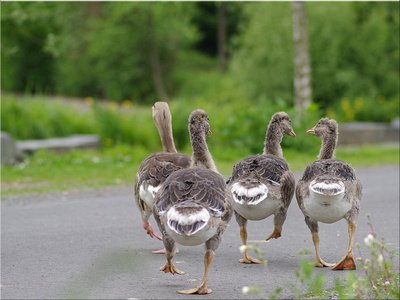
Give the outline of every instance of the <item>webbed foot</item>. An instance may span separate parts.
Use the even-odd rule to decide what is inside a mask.
[[[172,273],[174,276],[175,274],[182,275],[186,273],[178,269],[171,263],[171,264],[167,262],[160,270],[161,271],[163,271],[165,273]]]
[[[343,259],[333,266],[332,270],[356,270],[356,264],[352,255],[348,255],[343,258]]]
[[[192,289],[185,290],[181,290],[177,291],[177,293],[182,294],[187,294],[185,295],[194,294],[198,294],[202,295],[205,294],[209,294],[213,291],[212,290],[202,286],[200,286],[200,287]]]

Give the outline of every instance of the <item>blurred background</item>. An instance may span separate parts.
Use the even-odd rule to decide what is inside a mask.
[[[209,139],[210,149],[223,173],[228,175],[235,161],[248,155],[262,151],[266,125],[274,111],[287,111],[295,124],[297,139],[283,138],[284,154],[291,166],[299,170],[317,157],[320,141],[303,133],[322,116],[334,118],[341,124],[360,122],[378,122],[382,131],[372,131],[375,136],[383,136],[399,123],[399,2],[278,3],[274,2],[171,2],[167,3],[151,2],[2,2],[1,7],[1,128],[17,141],[69,136],[73,134],[89,134],[99,136],[99,144],[96,150],[49,153],[44,150],[30,151],[33,155],[16,158],[11,166],[2,167],[2,193],[8,194],[70,188],[79,185],[91,187],[131,182],[140,161],[150,153],[161,150],[160,141],[151,116],[151,105],[156,101],[168,101],[172,110],[175,141],[180,152],[191,153],[186,121],[192,109],[203,108],[209,113],[214,135]],[[362,146],[362,140],[356,143],[361,148],[347,148],[337,154],[355,165],[367,165],[375,163],[398,163],[398,145],[388,147]]]

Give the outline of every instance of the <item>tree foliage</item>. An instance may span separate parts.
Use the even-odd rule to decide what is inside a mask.
[[[294,65],[292,3],[235,3],[225,2],[227,64],[228,68],[224,74],[218,73],[217,49],[218,3],[109,2],[7,2],[1,4],[1,46],[2,70],[1,85],[3,91],[55,94],[70,96],[105,98],[118,101],[130,99],[138,103],[150,103],[158,99],[198,97],[232,99],[229,101],[282,101],[287,105],[293,105],[294,89],[293,85]],[[370,106],[380,97],[397,101],[399,97],[399,4],[390,2],[324,3],[307,2],[306,6],[308,19],[310,59],[311,58],[313,101],[325,110],[336,105],[345,98],[354,99],[358,97],[371,101]],[[222,82],[221,88],[215,86]]]
[[[309,40],[312,69],[312,77],[313,99],[324,108],[345,97],[373,97],[399,98],[399,3],[310,3],[307,6],[310,36]],[[290,103],[293,98],[292,82],[293,78],[293,48],[291,38],[292,26],[290,3],[253,3],[245,6],[247,20],[237,41],[238,47],[232,62],[232,72],[250,98],[263,96],[272,99],[281,98]]]

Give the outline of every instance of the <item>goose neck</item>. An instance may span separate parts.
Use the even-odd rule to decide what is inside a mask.
[[[264,145],[264,149],[263,154],[270,154],[283,158],[283,153],[282,149],[281,144],[283,138],[283,134],[280,131],[276,126],[270,125],[267,130]]]
[[[190,131],[191,135],[190,134],[191,139],[192,153],[192,158],[191,167],[203,167],[209,169],[218,173],[218,171],[215,164],[207,145],[205,133],[203,133],[191,127]]]
[[[335,134],[336,135],[332,135],[324,137],[323,136],[322,143],[320,153],[319,155],[319,159],[334,159],[335,157],[335,152],[337,141],[337,135]]]
[[[171,120],[166,121],[158,123],[157,126],[163,149],[164,152],[177,153],[177,151],[174,142]]]

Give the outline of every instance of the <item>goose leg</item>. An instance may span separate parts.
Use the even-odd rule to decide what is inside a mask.
[[[252,264],[261,264],[261,261],[257,259],[252,258],[248,253],[248,251],[246,247],[244,251],[244,257],[238,261],[241,263]],[[244,225],[240,227],[240,235],[242,242],[242,243],[245,247],[247,243],[247,235],[246,224],[244,224]]]
[[[265,240],[268,241],[273,238],[276,239],[281,237],[282,229],[284,223],[286,218],[288,208],[290,204],[294,192],[295,180],[293,175],[290,171],[286,171],[283,175],[281,179],[281,190],[282,200],[284,204],[274,215],[274,229],[270,236]]]
[[[319,252],[319,237],[318,232],[312,232],[312,238],[314,245],[316,257],[316,261],[315,266],[318,267],[331,267],[335,264],[328,263],[321,259]]]
[[[157,238],[158,240],[162,240],[162,237],[157,234],[149,223],[150,222],[144,222],[143,224],[143,228],[146,230],[148,235],[153,238]],[[165,254],[166,252],[165,248],[164,248],[157,250],[153,250],[152,253],[155,254]]]
[[[246,228],[247,224],[247,220],[241,216],[241,215],[236,212],[235,213],[235,217],[238,224],[240,228],[240,235],[242,243],[242,245],[246,246],[247,242],[247,230]],[[248,253],[247,247],[246,249],[245,247],[244,253],[244,257],[238,261],[241,263],[252,264],[250,263],[260,264],[261,262],[260,260],[252,258]]]
[[[175,254],[177,249],[175,245],[175,241],[167,235],[159,217],[157,213],[155,212],[154,211],[154,216],[158,226],[163,235],[162,240],[165,248],[165,252],[167,260],[166,264],[159,270],[168,273],[183,275],[185,273],[184,272],[176,268],[172,261],[172,259]]]
[[[280,237],[281,237],[282,227],[282,225],[275,225],[274,228],[273,233],[272,231],[271,235],[265,240],[268,241],[273,238],[276,239]]]
[[[348,225],[349,243],[346,255],[331,269],[334,270],[355,270],[356,266],[355,261],[353,255],[352,247],[354,240],[354,235],[356,228],[356,224],[350,221],[349,220]]]
[[[208,294],[212,292],[212,290],[207,288],[207,283],[209,270],[212,263],[213,258],[214,254],[214,251],[210,249],[207,249],[204,258],[204,272],[203,277],[199,286],[199,287],[192,289],[185,290],[181,290],[177,291],[177,293],[182,294]]]
[[[175,253],[175,242],[167,237],[163,239],[166,250],[166,255],[167,261],[165,265],[159,270],[165,273],[172,273],[173,275],[177,274],[182,275],[186,273],[176,268],[172,261],[172,259]]]
[[[144,222],[143,225],[143,227],[146,231],[148,235],[152,238],[157,238],[158,240],[162,240],[162,237],[156,233],[152,227],[149,222]]]

